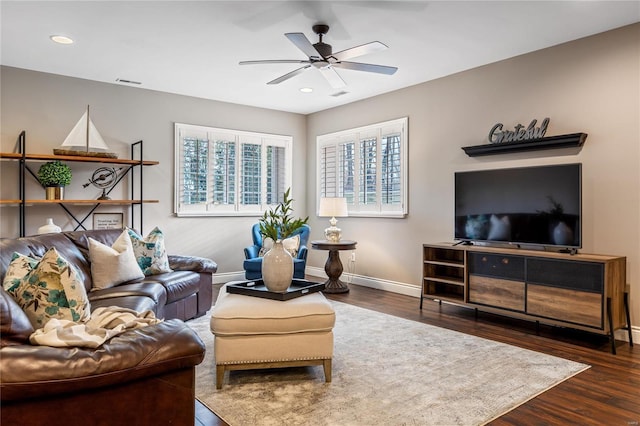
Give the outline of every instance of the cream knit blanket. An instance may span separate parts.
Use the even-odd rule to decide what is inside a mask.
[[[140,313],[133,310],[114,306],[96,308],[87,321],[79,323],[68,320],[50,318],[43,328],[37,329],[30,337],[30,342],[35,345],[42,345],[56,347],[83,347],[96,348],[115,336],[129,330],[159,323],[162,319],[157,319],[152,311],[147,311]]]

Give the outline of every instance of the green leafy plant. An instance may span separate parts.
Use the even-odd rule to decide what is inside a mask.
[[[72,176],[71,168],[58,160],[54,161],[45,163],[38,169],[38,178],[43,186],[66,186],[70,184]]]
[[[308,222],[308,216],[304,219],[298,218],[294,219],[291,214],[293,210],[291,206],[293,199],[290,198],[290,187],[285,192],[282,201],[272,209],[266,211],[259,221],[261,234],[265,237],[270,238],[275,241],[287,238],[293,234],[293,232]]]

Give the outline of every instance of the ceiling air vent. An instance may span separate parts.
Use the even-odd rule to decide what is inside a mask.
[[[128,84],[141,85],[141,82],[135,81],[119,78],[117,78],[116,81],[122,83]]]

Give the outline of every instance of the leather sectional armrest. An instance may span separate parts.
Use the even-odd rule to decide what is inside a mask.
[[[113,338],[97,349],[79,348],[58,348],[45,346],[27,345],[8,346],[0,350],[0,396],[2,401],[21,400],[40,396],[82,391],[135,380],[176,370],[193,367],[204,360],[205,346],[197,334],[182,321],[175,319],[154,325],[128,331]]]
[[[217,264],[213,260],[201,257],[193,256],[168,255],[169,265],[172,270],[192,271],[202,273],[215,273],[217,270]]]

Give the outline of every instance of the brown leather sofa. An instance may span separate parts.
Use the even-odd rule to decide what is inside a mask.
[[[14,252],[35,257],[42,257],[49,248],[54,246],[60,255],[75,266],[83,278],[92,309],[102,306],[119,306],[139,311],[152,310],[158,318],[187,320],[204,315],[212,306],[212,275],[217,269],[216,263],[209,259],[190,256],[168,255],[169,264],[173,272],[148,276],[142,279],[132,281],[107,289],[92,291],[91,268],[88,251],[88,236],[110,247],[122,232],[122,230],[90,230],[47,234],[15,239],[0,239],[0,279],[3,279]]]
[[[0,424],[5,425],[63,425],[76,424],[101,425],[193,425],[195,414],[195,368],[204,358],[205,346],[195,332],[178,318],[125,332],[111,339],[97,349],[75,348],[60,348],[30,345],[28,338],[33,329],[26,315],[6,291],[0,287]]]
[[[0,424],[5,425],[65,425],[78,423],[96,425],[193,425],[195,413],[195,368],[204,358],[205,346],[196,333],[181,320],[203,315],[211,306],[211,275],[216,269],[215,263],[206,259],[190,257],[170,256],[169,261],[174,272],[147,277],[138,281],[95,292],[88,292],[92,308],[114,305],[140,310],[152,309],[165,322],[125,332],[111,339],[97,349],[79,348],[60,348],[31,345],[28,339],[33,329],[26,315],[8,293],[0,287]],[[86,258],[88,236],[109,245],[113,243],[121,231],[110,230],[60,233],[15,239],[0,239],[0,278],[3,279],[13,251],[40,257],[53,245],[63,257],[74,264],[83,276],[87,291],[91,288],[90,265]]]

